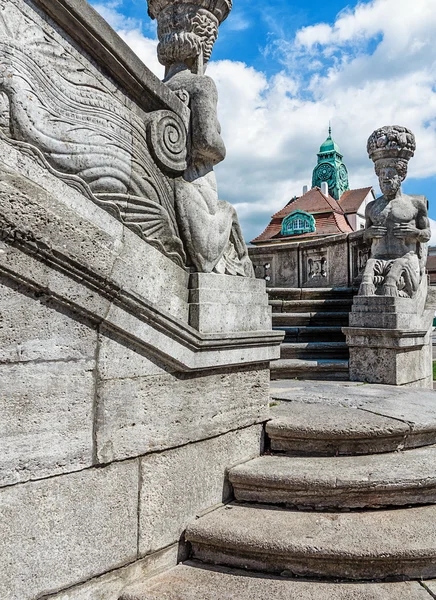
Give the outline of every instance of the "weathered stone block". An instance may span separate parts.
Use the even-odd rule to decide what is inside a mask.
[[[98,399],[96,436],[98,460],[103,463],[140,455],[153,451],[165,449],[200,440],[266,420],[269,394],[269,368],[244,367],[236,370],[231,369],[210,373],[175,375],[174,374],[106,380],[101,382]]]
[[[371,383],[381,383],[391,385],[407,385],[411,387],[431,387],[428,380],[431,369],[431,348],[428,344],[417,348],[400,349],[385,347],[350,347],[349,369],[350,369],[350,381],[367,381]]]
[[[93,359],[95,354],[97,334],[90,326],[59,307],[55,307],[50,299],[33,293],[28,289],[1,275],[0,280],[0,363],[24,362],[34,360],[54,360]]]
[[[135,347],[123,338],[103,329],[99,339],[98,367],[100,378],[104,380],[133,378],[144,377],[168,374],[171,370],[158,359],[141,351],[138,346]]]
[[[0,404],[0,435],[2,450],[0,454],[0,485],[8,485],[29,480],[82,469],[92,464],[92,432],[93,428],[92,407],[95,390],[93,370],[95,362],[84,360],[37,362],[0,365],[0,384],[3,398]]]
[[[10,600],[29,600],[55,592],[131,562],[136,558],[137,534],[138,464],[134,460],[102,469],[94,469],[10,487],[0,490],[0,563],[2,567],[2,575],[0,579],[0,597]]]
[[[81,585],[75,586],[57,594],[50,596],[50,600],[118,600],[121,594],[132,586],[135,586],[142,583],[148,579],[155,576],[176,566],[178,557],[178,543],[123,568],[115,570],[106,575],[95,578]]]
[[[265,290],[265,282],[261,280],[208,273],[196,273],[191,275],[191,282],[189,322],[194,328],[203,333],[227,332],[271,330],[271,310],[268,304],[268,297]]]
[[[259,455],[261,448],[261,426],[258,425],[208,440],[188,445],[161,453],[154,453],[141,459],[141,482],[139,550],[142,555],[166,546],[178,540],[186,526],[201,512],[228,499],[230,495],[226,472],[229,467]]]

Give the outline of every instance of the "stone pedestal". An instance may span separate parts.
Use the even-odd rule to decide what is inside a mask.
[[[193,273],[190,280],[189,313],[189,324],[200,332],[205,334],[213,333],[245,332],[271,329],[271,308],[268,304],[268,295],[266,294],[265,281],[254,279],[209,273]]]
[[[349,366],[350,380],[413,387],[432,388],[432,358],[431,335],[434,308],[427,303],[427,282],[424,278],[417,295],[415,299],[372,296],[359,296],[355,297],[348,327],[343,329],[350,352]]]

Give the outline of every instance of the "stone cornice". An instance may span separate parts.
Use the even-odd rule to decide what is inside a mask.
[[[283,336],[283,332],[265,331],[202,334],[187,324],[175,318],[140,296],[126,290],[77,263],[57,249],[49,248],[42,242],[23,231],[8,228],[5,223],[1,223],[3,242],[0,242],[0,272],[28,288],[41,294],[100,325],[117,333],[139,347],[158,356],[167,363],[182,371],[191,371],[205,369],[217,369],[243,363],[249,364],[266,362],[279,358],[280,346]],[[52,273],[47,275],[48,268]]]

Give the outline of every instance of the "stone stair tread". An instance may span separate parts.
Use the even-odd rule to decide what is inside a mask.
[[[284,503],[295,506],[318,508],[356,508],[436,502],[436,445],[424,448],[386,454],[376,454],[368,456],[312,457],[264,456],[257,458],[233,468],[229,474],[237,500],[266,503]]]
[[[284,342],[282,344],[283,347],[290,348],[310,350],[310,349],[317,350],[333,350],[340,349],[340,350],[349,348],[345,342],[303,342],[302,343]]]
[[[411,388],[376,384],[364,384],[357,382],[329,382],[297,381],[289,380],[283,384],[283,391],[274,392],[273,396],[279,400],[297,401],[308,406],[313,405],[312,414],[321,409],[320,404],[324,407],[328,406],[352,409],[358,409],[384,417],[398,420],[409,425],[414,428],[433,430],[436,426],[436,390],[415,389],[411,392]],[[282,416],[286,413],[293,418],[294,407],[288,402],[284,402],[273,412]]]
[[[318,317],[327,319],[331,317],[348,317],[350,311],[329,311],[331,312],[324,311],[298,312],[294,312],[286,311],[288,312],[272,313],[273,320],[289,317],[302,317],[309,318]]]
[[[303,359],[279,359],[271,363],[271,370],[277,370],[289,368],[296,369],[298,368],[303,369],[317,369],[330,370],[335,369],[344,370],[348,370],[348,359],[312,359],[307,358]]]
[[[408,449],[436,444],[436,396],[433,390],[429,392],[414,390],[412,397],[398,388],[394,388],[395,394],[390,390],[380,389],[388,386],[352,386],[345,382],[341,384],[283,380],[279,383],[272,382],[271,396],[275,404],[271,410],[271,419],[266,426],[273,450],[298,454],[324,455],[345,454],[363,454],[391,452],[401,449]],[[314,392],[317,388],[335,390],[336,396],[329,398],[321,393],[317,398]],[[296,398],[295,401],[282,400],[284,396]],[[375,392],[375,397],[366,393],[370,391]],[[361,395],[363,388],[366,395]],[[310,399],[304,401],[304,396]]]
[[[323,299],[328,297],[333,298],[351,298],[357,292],[356,288],[345,287],[347,288],[267,288],[267,292],[272,299],[312,299],[319,298]]]
[[[192,561],[180,565],[161,575],[148,580],[139,587],[122,595],[120,600],[296,600],[431,600],[429,593],[417,582],[369,583],[364,584],[348,583],[336,583],[303,581],[269,576],[238,570],[231,570],[223,568],[205,568]]]
[[[436,505],[401,509],[336,513],[305,512],[280,509],[265,505],[242,505],[233,504],[202,517],[188,527],[185,536],[192,546],[193,558],[211,563],[277,573],[288,571],[291,575],[360,580],[402,577],[415,579],[436,577]]]

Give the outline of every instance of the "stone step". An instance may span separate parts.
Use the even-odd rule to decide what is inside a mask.
[[[347,583],[313,582],[262,575],[251,572],[215,567],[207,568],[191,560],[161,575],[148,580],[135,588],[128,590],[121,596],[119,600],[431,600],[432,596],[426,590],[424,586],[417,582],[365,583]]]
[[[326,380],[324,379],[347,380],[349,377],[348,359],[280,359],[271,363],[271,380],[282,379],[289,379],[298,378],[308,380]]]
[[[352,382],[281,381],[271,384],[271,397],[278,404],[271,409],[272,420],[267,423],[266,430],[270,438],[272,451],[302,455],[343,455],[384,453],[436,444],[436,392],[414,389],[412,395],[409,388],[378,385],[364,385]]]
[[[347,287],[342,287],[340,288],[267,288],[267,292],[271,300],[284,299],[284,300],[317,299],[322,299],[333,298],[337,299],[342,298],[353,298],[357,292],[357,288]]]
[[[270,300],[269,303],[272,308],[273,313],[285,313],[289,312],[294,313],[319,312],[328,312],[343,311],[350,312],[353,301],[351,298],[346,298],[342,299],[325,299],[303,300]]]
[[[423,579],[436,577],[436,506],[415,507],[403,509],[334,513],[307,512],[278,509],[263,505],[244,506],[230,505],[198,519],[187,528],[185,538],[191,545],[193,558],[208,563],[273,573],[287,573],[296,576],[358,580],[396,578]]]
[[[316,509],[373,508],[384,506],[404,506],[410,504],[436,503],[436,446],[387,454],[377,454],[369,456],[313,457],[263,456],[231,469],[229,474],[234,490],[236,500],[261,503],[282,504],[295,507]]]
[[[275,328],[282,326],[287,327],[292,327],[303,326],[307,327],[314,326],[348,326],[348,322],[349,312],[340,312],[288,313],[272,313],[272,323]]]
[[[330,342],[328,341],[337,342],[345,342],[345,335],[343,334],[341,326],[330,326],[324,327],[320,326],[302,327],[304,326],[296,327],[292,327],[284,326],[280,327],[274,326],[273,329],[285,332],[284,342],[296,343],[315,342]]]
[[[348,359],[349,354],[348,345],[344,342],[317,342],[295,343],[285,343],[287,342],[281,344],[281,359],[293,359],[297,358],[304,359]]]

